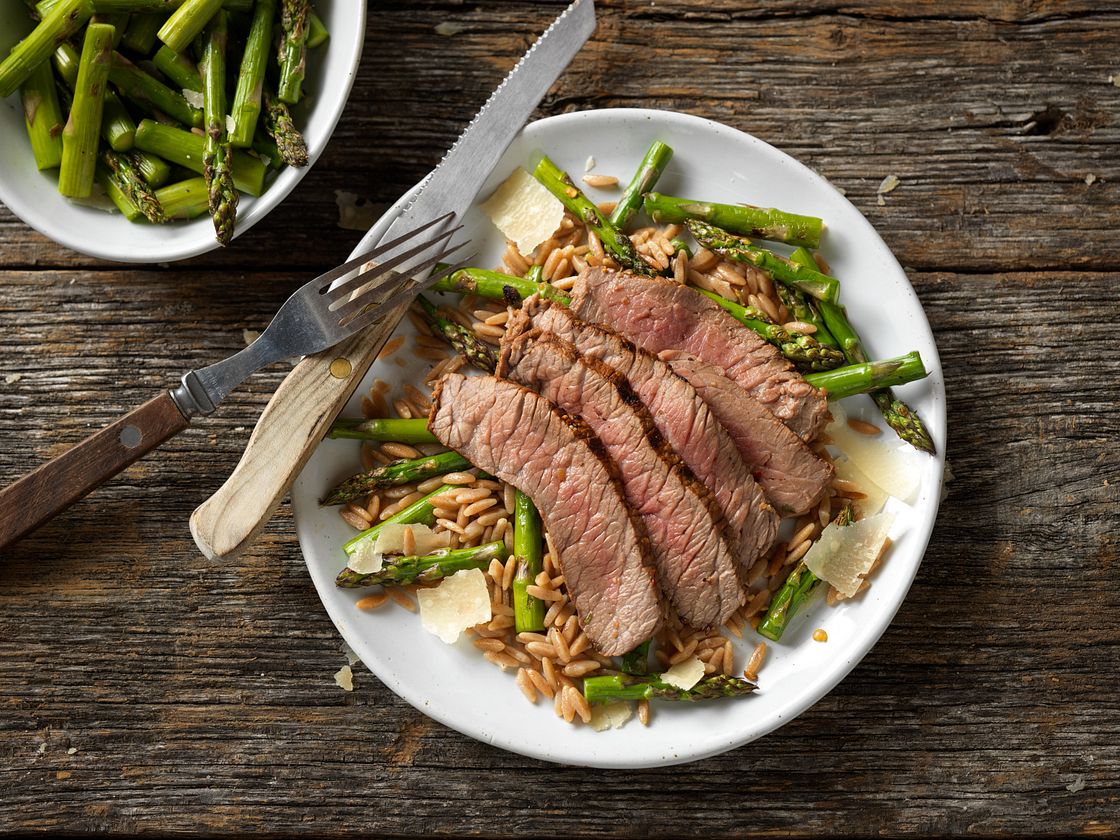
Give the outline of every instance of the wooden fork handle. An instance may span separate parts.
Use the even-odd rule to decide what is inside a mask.
[[[289,488],[355,390],[407,308],[407,304],[339,345],[300,361],[275,392],[258,421],[240,461],[223,486],[193,512],[189,523],[198,548],[211,560],[230,559],[246,548],[270,520]]]
[[[0,492],[0,549],[5,548],[44,523],[189,425],[168,391],[164,392],[56,458],[48,462]]]

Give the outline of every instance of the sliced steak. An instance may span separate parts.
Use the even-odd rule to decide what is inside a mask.
[[[826,396],[807,382],[773,346],[723,311],[716,303],[693,291],[667,280],[646,278],[593,266],[581,272],[571,293],[571,309],[581,319],[611,328],[653,354],[668,350],[683,350],[724,369],[726,376],[753,395],[773,414],[806,441],[814,439],[828,419]]]
[[[682,351],[666,351],[660,356],[675,371],[690,383],[731,436],[743,460],[773,506],[784,515],[798,515],[806,512],[817,503],[831,482],[834,472],[832,465],[820,458],[791,430],[727,377],[721,369]]]
[[[498,374],[533,389],[566,412],[584,419],[618,467],[627,501],[646,523],[661,589],[684,622],[701,629],[722,625],[744,601],[737,573],[737,539],[732,542],[727,534],[728,525],[711,491],[696,479],[658,431],[652,417],[621,374],[599,360],[581,355],[571,344],[546,333],[532,331],[504,344]]]
[[[575,346],[583,355],[600,360],[621,374],[648,409],[660,433],[702,483],[712,491],[734,533],[739,535],[739,559],[745,569],[772,546],[777,533],[779,518],[744,464],[729,436],[691,386],[656,357],[641,350],[615,333],[579,320],[568,308],[532,297],[507,323],[507,340],[512,341],[519,333],[534,329],[551,333]]]
[[[476,466],[519,488],[533,499],[560,555],[568,593],[596,650],[605,655],[621,655],[651,637],[660,623],[661,609],[648,538],[642,520],[628,507],[615,466],[585,422],[556,408],[544,398],[516,384],[487,376],[469,378],[451,373],[435,389],[428,426],[441,442],[464,455]]]

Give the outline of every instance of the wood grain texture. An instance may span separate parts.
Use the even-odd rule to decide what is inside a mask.
[[[285,505],[255,547],[230,564],[212,564],[193,549],[186,518],[229,474],[284,365],[260,374],[225,406],[13,549],[0,565],[0,830],[300,835],[715,837],[750,836],[1091,836],[1120,834],[1120,635],[1117,573],[1120,365],[1112,346],[1120,271],[1117,248],[1120,91],[1107,78],[1119,72],[1120,5],[1078,0],[956,0],[940,3],[690,0],[600,1],[601,30],[540,111],[647,104],[711,116],[751,132],[800,157],[846,190],[908,268],[938,338],[949,396],[949,457],[955,477],[915,585],[891,627],[861,665],[816,707],[765,740],[693,766],[621,774],[556,767],[495,751],[426,720],[359,668],[351,695],[336,688],[331,674],[346,661],[304,569]],[[391,202],[430,167],[560,2],[372,2],[366,57],[338,137],[289,201],[230,250],[171,267],[120,270],[54,247],[0,208],[0,479],[10,481],[194,368],[243,347],[242,329],[259,329],[307,273],[344,259],[360,235],[337,227],[334,190],[354,191],[376,208]],[[875,187],[891,172],[903,181],[880,208]],[[466,25],[452,40],[433,32],[446,19]]]

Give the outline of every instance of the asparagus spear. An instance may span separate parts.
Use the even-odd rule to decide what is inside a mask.
[[[251,147],[253,152],[267,163],[270,168],[278,170],[285,166],[285,162],[275,142],[263,131],[259,129],[254,136]]]
[[[539,284],[543,282],[543,266],[539,264],[534,264],[529,267],[524,276],[524,279],[532,283]]]
[[[336,577],[336,586],[343,588],[354,588],[378,585],[405,585],[415,583],[432,583],[466,569],[485,569],[495,558],[503,562],[508,555],[504,542],[498,541],[478,546],[458,549],[440,549],[428,555],[386,558],[380,572],[363,574],[346,567]]]
[[[381,488],[422,481],[451,472],[469,469],[471,463],[456,452],[451,451],[411,460],[402,460],[353,476],[337,486],[320,502],[321,506],[329,506],[343,504],[354,499],[366,496]]]
[[[117,187],[141,213],[145,218],[154,223],[162,223],[168,220],[155,194],[129,156],[109,150],[103,153],[102,158],[110,174],[110,179]]]
[[[32,73],[22,85],[20,91],[26,127],[38,170],[52,169],[60,166],[62,158],[62,133],[64,124],[53,74],[49,62],[43,62]]]
[[[542,156],[534,171],[534,177],[558,199],[591,230],[595,231],[607,252],[623,267],[641,274],[655,273],[656,269],[645,261],[625,234],[616,229],[609,219],[604,218],[594,203],[575,186],[571,178],[546,156]]]
[[[167,162],[155,155],[140,151],[133,150],[128,153],[128,157],[144,179],[151,187],[156,188],[164,186],[170,178],[171,167]]]
[[[222,6],[222,0],[185,0],[168,19],[159,30],[157,34],[159,39],[175,52],[182,53],[204,29]]]
[[[673,255],[674,257],[679,253],[683,251],[690,260],[694,256],[691,249],[683,240],[676,238],[670,241],[670,244],[673,248]]]
[[[41,20],[31,33],[14,46],[9,55],[0,62],[0,99],[4,99],[16,91],[42,63],[48,60],[57,45],[81,29],[92,15],[94,10],[91,0],[60,0]]]
[[[649,665],[648,658],[651,641],[647,640],[633,649],[622,657],[621,668],[626,674],[637,676],[643,676],[649,673]]]
[[[111,61],[114,27],[104,24],[91,24],[86,29],[72,107],[63,134],[63,151],[59,176],[59,190],[62,195],[75,198],[86,198],[91,194],[96,167],[99,132],[102,120],[104,96]]]
[[[650,146],[633,178],[610,216],[610,222],[618,231],[623,231],[643,204],[644,195],[653,189],[673,155],[673,149],[659,140],[655,140]]]
[[[306,44],[308,48],[314,49],[325,43],[329,38],[329,32],[321,18],[313,11],[312,11],[308,19],[308,32]]]
[[[281,25],[282,31],[279,50],[280,78],[278,89],[278,96],[281,101],[290,104],[299,103],[302,93],[302,84],[305,76],[308,29],[308,20],[311,9],[310,0],[281,0]]]
[[[263,94],[265,113],[265,126],[268,134],[273,139],[284,162],[291,166],[298,167],[306,166],[309,161],[307,149],[303,135],[295,126],[287,106],[270,91],[266,89]]]
[[[812,595],[822,581],[801,561],[791,572],[783,585],[773,596],[766,614],[758,626],[757,631],[765,637],[774,641],[780,640],[791,618],[797,611]],[[837,526],[847,526],[853,522],[853,512],[850,504],[846,504],[833,521]]]
[[[722,675],[706,676],[690,689],[685,690],[662,682],[658,675],[644,676],[611,675],[585,678],[584,683],[584,696],[590,703],[601,703],[625,700],[657,699],[683,701],[694,701],[747,695],[757,690],[757,685],[744,679]]]
[[[117,94],[111,89],[106,89],[104,93],[103,111],[100,134],[114,151],[126,151],[132,148],[136,129],[136,124]],[[67,87],[72,91],[76,85],[80,58],[78,51],[69,42],[63,42],[54,52],[52,59],[55,68]]]
[[[919,416],[907,405],[896,397],[889,387],[871,391],[869,395],[879,409],[887,424],[903,439],[919,450],[934,455],[935,447]],[[847,317],[845,308],[841,304],[821,302],[820,311],[823,321],[842,349],[847,360],[854,365],[868,361],[861,340]]]
[[[776,346],[784,357],[795,363],[799,371],[806,372],[831,370],[844,364],[844,354],[838,350],[822,346],[813,336],[787,331],[783,326],[773,323],[767,315],[754,307],[744,306],[707,290],[697,288],[696,291],[714,301],[736,319]]]
[[[158,13],[170,13],[184,4],[185,0],[92,0],[95,11],[101,13],[139,13],[137,17]],[[231,12],[249,13],[252,9],[254,0],[224,0],[222,7]],[[40,14],[44,15],[62,0],[39,0],[35,5]]]
[[[491,373],[497,368],[497,349],[482,341],[469,329],[449,319],[430,301],[423,295],[419,295],[418,300],[424,320],[434,332],[444,338],[453,349],[464,356],[475,366]]]
[[[512,586],[512,592],[516,632],[532,632],[544,629],[545,605],[542,600],[527,593],[526,588],[533,584],[543,568],[543,553],[541,520],[539,512],[530,498],[518,489],[515,496],[514,521],[514,551],[518,564]]]
[[[166,46],[162,46],[153,55],[152,62],[158,70],[180,89],[204,93],[203,83],[197,66],[186,54],[176,53]]]
[[[818,246],[824,225],[821,219],[789,213],[777,209],[696,201],[668,196],[657,193],[648,193],[644,201],[644,211],[657,223],[682,223],[692,220],[698,220],[740,235],[814,248]]]
[[[431,501],[436,495],[455,489],[453,486],[443,485],[416,502],[359,534],[343,545],[343,549],[348,556],[360,551],[364,545],[371,541],[375,541],[381,530],[388,524],[419,524],[432,525],[434,521],[434,507]]]
[[[804,378],[812,385],[827,392],[829,400],[835,400],[921,379],[928,375],[919,353],[913,351],[905,355],[891,359],[845,366],[829,371],[805,374]]]
[[[436,291],[463,294],[472,294],[491,299],[505,300],[509,305],[515,305],[535,294],[567,304],[570,298],[549,284],[485,269],[475,268],[462,268],[437,282],[432,288]]]
[[[788,259],[753,245],[744,238],[728,232],[702,221],[688,220],[687,225],[694,237],[704,246],[730,260],[755,266],[777,280],[820,300],[836,302],[840,285],[837,280],[816,270],[795,264]]]
[[[209,207],[219,244],[226,246],[233,240],[239,194],[233,183],[232,166],[232,151],[226,135],[225,114],[226,61],[225,56],[228,38],[228,13],[220,9],[207,27],[204,38],[204,59],[202,64],[204,111],[206,138],[203,159],[203,169],[209,190]]]
[[[154,77],[143,71],[126,58],[118,53],[114,53],[109,79],[121,94],[149,114],[162,113],[187,126],[201,128],[203,124],[203,111],[193,106],[179,93],[168,87]]]
[[[264,78],[272,37],[273,26],[276,10],[276,0],[257,0],[240,67],[231,113],[233,127],[229,133],[231,144],[238,147],[247,147],[252,144],[261,109]]]
[[[155,195],[169,220],[194,219],[209,211],[209,192],[204,178],[197,177],[169,185],[157,190]]]
[[[126,219],[131,222],[138,220],[144,216],[139,209],[120,188],[107,168],[104,164],[99,164],[96,169],[95,179],[101,186],[109,198]]]
[[[427,427],[427,420],[423,418],[415,419],[376,419],[360,420],[340,418],[335,420],[328,434],[330,439],[350,439],[380,441],[396,441],[410,444],[439,442]]]
[[[813,336],[820,344],[838,349],[838,344],[826,326],[819,310],[818,302],[803,293],[779,282],[775,288],[787,307],[798,320],[811,324],[817,328]],[[817,269],[818,267],[809,249],[800,247],[791,254],[790,261],[806,268]]]
[[[124,47],[140,55],[150,55],[158,39],[156,34],[166,21],[166,17],[158,14],[135,14],[130,17],[129,23],[120,42]]]
[[[203,158],[206,140],[195,134],[146,119],[138,125],[135,139],[136,147],[202,175],[204,170]],[[232,153],[233,180],[237,190],[258,197],[264,189],[264,179],[268,169],[267,164],[258,158],[238,150]]]

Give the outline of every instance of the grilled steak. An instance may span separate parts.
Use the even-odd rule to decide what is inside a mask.
[[[582,417],[600,440],[619,469],[627,502],[645,521],[662,591],[687,624],[703,628],[722,625],[744,601],[737,573],[737,557],[725,532],[728,526],[714,497],[692,474],[660,434],[650,414],[622,375],[601,361],[580,355],[573,345],[547,333],[531,331],[504,343],[498,374],[533,389],[566,412]]]
[[[761,486],[770,503],[784,515],[803,514],[816,504],[831,482],[834,472],[832,465],[820,458],[795,434],[754,399],[726,377],[720,369],[682,351],[666,351],[660,355],[676,373],[688,380],[732,438],[743,460]]]
[[[777,534],[778,517],[739,456],[731,439],[690,385],[656,357],[641,350],[615,333],[580,321],[565,307],[532,297],[507,323],[507,340],[513,340],[517,334],[534,328],[551,333],[575,346],[581,354],[600,360],[621,374],[648,409],[660,433],[702,483],[712,491],[733,531],[739,535],[739,558],[745,569],[770,548]]]
[[[772,345],[725,313],[716,303],[671,281],[646,278],[596,267],[581,272],[571,293],[573,311],[580,319],[609,327],[651,353],[681,349],[724,369],[727,377],[746,390],[805,441],[815,438],[828,417],[826,396],[808,383]]]
[[[660,621],[661,610],[648,538],[643,522],[628,508],[615,467],[600,442],[583,421],[560,410],[540,396],[520,386],[488,376],[467,378],[455,373],[444,378],[434,393],[428,426],[441,442],[464,455],[475,465],[516,486],[532,498],[559,553],[568,591],[584,630],[600,654],[621,655],[652,636]]]

